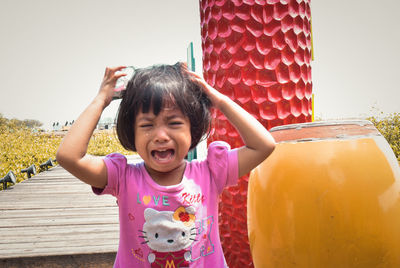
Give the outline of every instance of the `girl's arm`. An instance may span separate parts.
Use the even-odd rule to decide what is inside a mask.
[[[215,107],[219,109],[235,127],[241,136],[245,145],[238,149],[238,156],[239,176],[243,176],[249,172],[268,157],[273,151],[275,147],[275,143],[274,139],[261,123],[228,97],[219,92],[208,84],[196,74],[192,72],[188,72],[203,86],[203,89],[210,99]]]
[[[110,68],[106,68],[105,74],[99,91],[97,95],[94,99],[73,124],[58,149],[56,157],[58,163],[72,174],[84,182],[98,188],[104,188],[107,183],[107,172],[106,167],[102,159],[97,157],[92,157],[86,154],[89,141],[104,109],[108,106],[112,99],[116,82],[117,79],[125,75],[117,72],[125,67],[121,66],[120,67]]]

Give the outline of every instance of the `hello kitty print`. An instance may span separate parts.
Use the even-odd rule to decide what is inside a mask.
[[[193,207],[180,207],[174,211],[158,211],[148,207],[144,212],[145,223],[144,223],[141,237],[144,239],[144,243],[148,245],[151,251],[147,258],[152,267],[189,267],[189,263],[191,259],[191,252],[190,247],[196,239],[195,214]]]

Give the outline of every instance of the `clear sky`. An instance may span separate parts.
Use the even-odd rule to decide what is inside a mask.
[[[47,127],[58,120],[61,124],[75,119],[97,93],[106,66],[127,65],[143,67],[158,63],[173,63],[186,60],[186,49],[190,42],[194,42],[197,71],[201,70],[201,53],[199,3],[195,0],[112,0],[0,0],[0,113],[9,118],[40,120]],[[385,113],[400,112],[400,67],[400,23],[398,19],[400,7],[399,0],[345,0],[325,1],[311,0],[311,8],[313,23],[314,49],[315,59],[312,63],[313,91],[315,95],[315,113],[317,118],[326,119],[355,118],[372,115],[371,109],[375,107]],[[118,106],[116,101],[104,113],[104,117],[114,117]]]

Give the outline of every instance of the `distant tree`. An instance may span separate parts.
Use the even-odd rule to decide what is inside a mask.
[[[24,127],[33,129],[32,128],[40,127],[44,124],[43,123],[37,120],[31,119],[20,120],[15,118],[11,119],[5,118],[0,112],[0,127],[11,129],[18,128],[24,128]]]
[[[6,125],[6,124],[8,121],[8,119],[4,117],[3,116],[1,112],[0,114],[0,126],[2,126]]]
[[[25,119],[23,122],[24,125],[29,128],[41,127],[43,124],[43,123],[37,120],[29,119]]]

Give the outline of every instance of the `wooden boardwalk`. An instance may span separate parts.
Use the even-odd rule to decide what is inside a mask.
[[[113,259],[118,247],[119,228],[118,217],[118,209],[115,198],[111,196],[97,196],[93,194],[90,187],[73,176],[62,168],[57,166],[15,185],[4,191],[0,191],[0,266],[7,264],[7,260],[27,258],[66,256],[92,254],[109,254]],[[9,260],[9,267],[14,267]]]

